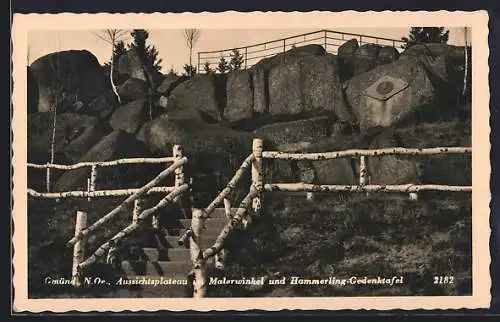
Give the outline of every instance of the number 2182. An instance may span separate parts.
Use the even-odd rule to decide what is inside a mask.
[[[454,276],[434,276],[434,284],[453,284],[454,282]]]

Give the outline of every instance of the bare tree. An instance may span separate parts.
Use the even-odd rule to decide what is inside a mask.
[[[112,49],[111,59],[110,66],[110,82],[114,93],[118,101],[121,105],[121,99],[117,91],[116,86],[113,79],[114,66],[115,46],[117,42],[127,34],[127,30],[113,29],[106,29],[95,34],[98,38],[110,44]]]
[[[466,27],[464,27],[464,49],[465,55],[464,60],[465,58],[464,67],[464,71],[463,88],[462,95],[465,95],[466,93],[467,87],[468,67],[468,41],[467,36],[468,28]]]
[[[192,66],[192,50],[199,39],[202,32],[198,29],[185,29],[183,35],[187,46],[189,50],[189,66]]]

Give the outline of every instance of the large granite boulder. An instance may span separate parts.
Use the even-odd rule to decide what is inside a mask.
[[[242,71],[238,71],[230,72],[227,76],[227,83],[226,87],[227,97],[227,104],[223,114],[225,119],[231,122],[233,122],[252,117],[253,113],[253,105],[254,98],[252,78],[252,73],[248,70],[244,70]]]
[[[283,114],[290,115],[305,113],[330,112],[335,114],[341,120],[351,123],[355,121],[352,114],[345,104],[342,95],[342,90],[338,72],[338,67],[336,56],[330,55],[320,56],[306,57],[279,65],[272,68],[269,74],[269,113],[277,115]]]
[[[103,119],[108,118],[119,104],[117,98],[115,94],[111,89],[107,91],[94,98],[90,103],[83,107],[84,111],[85,109],[85,114],[90,115],[97,116]]]
[[[345,94],[346,100],[356,117],[362,130],[380,126],[387,127],[412,117],[416,120],[419,117],[423,116],[432,109],[436,94],[432,83],[424,67],[417,58],[407,57],[405,59],[401,58],[394,62],[380,66],[370,71],[354,77],[345,83]]]
[[[162,74],[154,69],[150,62],[146,62],[141,58],[139,54],[135,48],[130,48],[125,54],[121,55],[117,65],[117,73],[125,76],[126,77],[139,79],[147,83],[149,87],[156,88],[161,82],[163,78]]]
[[[398,50],[395,47],[391,46],[385,46],[381,47],[378,53],[377,60],[377,66],[383,65],[384,64],[391,63],[395,61],[399,58],[400,54]]]
[[[414,156],[402,156],[388,155],[390,156],[374,157],[369,157],[367,162],[368,164],[368,172],[370,184],[378,184],[382,185],[397,184],[417,184],[421,183],[421,178],[422,174],[421,170],[421,166],[418,158]],[[398,135],[393,127],[392,129],[384,130],[373,138],[370,143],[369,148],[372,149],[399,147],[403,147],[402,140]]]
[[[106,134],[110,132],[110,128],[94,117],[72,113],[57,114],[56,129],[54,137],[54,151],[57,157],[70,161],[78,160],[82,156],[96,143]],[[53,129],[53,114],[48,112],[28,115],[27,124],[27,140],[28,161],[33,162],[47,162],[50,158]]]
[[[356,51],[359,47],[359,44],[356,38],[354,38],[345,42],[337,49],[337,53],[338,57],[343,58],[349,58],[353,56]]]
[[[40,112],[46,112],[52,110],[53,106],[57,104],[58,112],[73,111],[86,104],[103,92],[108,90],[110,87],[106,79],[101,66],[95,56],[86,50],[69,50],[48,54],[34,61],[30,66],[30,71],[33,75],[38,85],[38,103],[37,110]]]
[[[290,63],[301,59],[305,57],[322,56],[326,55],[323,47],[319,45],[307,45],[305,46],[295,47],[283,53],[267,58],[261,60],[251,67],[254,91],[254,111],[257,113],[264,113],[268,111],[269,104],[268,83],[269,71],[274,67],[287,62]]]
[[[269,141],[279,148],[279,146],[285,146],[294,143],[312,143],[321,139],[329,136],[332,124],[332,120],[326,116],[318,117],[288,122],[283,122],[266,125],[254,131],[255,136]]]
[[[377,66],[377,61],[379,53],[380,46],[376,44],[365,44],[356,49],[353,55],[349,61],[350,66],[352,71],[352,76],[355,76],[371,70]]]
[[[150,152],[146,145],[139,141],[132,135],[120,130],[117,130],[104,137],[79,159],[78,162],[95,161],[109,161],[122,158],[143,157],[151,156]],[[148,171],[148,165],[132,165],[116,167],[102,168],[99,172],[97,185],[98,189],[109,189],[128,188],[127,183],[141,179],[146,183],[148,177],[143,174]],[[55,188],[56,191],[67,191],[77,189],[86,189],[87,181],[89,174],[88,168],[81,168],[79,169],[65,171],[56,183]]]
[[[126,103],[132,101],[148,97],[150,90],[149,86],[147,82],[141,79],[131,77],[127,79],[124,83],[117,88],[118,93],[122,101],[122,103]]]
[[[410,47],[400,54],[406,56],[411,56],[415,57],[423,55],[435,57],[445,55],[455,60],[464,60],[465,52],[465,47],[451,45],[439,43],[429,43],[425,44],[417,44]]]
[[[162,81],[158,87],[156,88],[156,92],[162,95],[168,96],[173,89],[183,82],[189,79],[189,77],[188,76],[184,76],[172,75],[168,74],[166,75],[165,75]]]
[[[251,153],[252,137],[247,133],[235,131],[220,124],[207,124],[197,120],[189,119],[177,119],[162,115],[152,121],[145,124],[138,133],[137,138],[146,144],[154,154],[171,155],[173,144],[180,144],[183,148],[183,152],[190,162],[184,167],[188,177],[193,176],[193,186],[194,200],[201,206],[205,207],[216,195],[217,191],[224,188],[246,157]],[[249,182],[240,184],[242,188],[248,188]]]
[[[197,74],[179,85],[173,90],[168,97],[167,107],[165,111],[169,116],[189,117],[206,120],[212,122],[216,122],[222,120],[222,114],[226,104],[226,91],[225,86],[226,80],[225,75],[207,74]]]
[[[146,99],[139,99],[131,102],[122,106],[115,111],[111,117],[109,123],[114,130],[122,130],[130,134],[134,134],[141,128],[143,124],[150,120],[150,112],[153,113],[149,109],[149,101]]]

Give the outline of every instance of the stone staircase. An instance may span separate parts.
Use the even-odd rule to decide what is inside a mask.
[[[139,232],[141,241],[137,248],[141,258],[128,259],[121,262],[121,276],[129,281],[145,280],[146,282],[158,284],[129,285],[119,290],[115,296],[122,297],[192,297],[192,285],[187,276],[193,267],[188,246],[182,246],[178,244],[179,237],[191,226],[191,219],[179,219],[159,228],[166,233],[155,237],[150,228]],[[224,208],[216,208],[209,219],[205,220],[205,228],[202,235],[202,248],[204,249],[212,245],[223,228],[228,222]],[[213,259],[208,262],[209,266]]]

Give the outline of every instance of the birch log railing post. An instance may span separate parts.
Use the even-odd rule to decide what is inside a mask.
[[[367,156],[360,156],[360,162],[359,181],[359,185],[364,186],[368,183],[368,175],[367,160]],[[371,193],[367,192],[366,193],[367,196]]]
[[[73,250],[72,276],[72,284],[76,287],[81,287],[81,278],[79,270],[79,264],[83,261],[84,257],[84,253],[85,243],[86,239],[82,239],[75,243]],[[82,211],[77,211],[76,217],[75,230],[75,237],[87,226],[87,213]]]
[[[181,166],[175,169],[175,187],[177,188],[183,185],[185,182],[184,168],[185,167]],[[176,161],[182,159],[183,155],[182,149],[180,145],[174,145],[173,148],[173,157],[174,157]]]
[[[142,211],[143,206],[143,202],[142,198],[140,198],[134,201],[133,216],[132,223],[137,225],[139,216]]]
[[[203,226],[203,222],[204,220],[203,215],[203,211],[200,209],[193,209],[192,214],[192,220],[191,227],[192,231],[190,241],[190,254],[193,265],[193,285],[194,289],[193,296],[195,298],[201,298],[205,297],[206,293],[206,275],[205,264],[199,265],[195,265],[199,259],[202,252],[201,237]]]
[[[262,166],[263,154],[263,143],[262,139],[254,138],[252,146],[252,152],[254,157],[252,163],[251,178],[252,176],[252,186],[257,190],[257,195],[253,198],[252,202],[252,206],[253,210],[256,214],[260,214],[262,206],[263,186],[263,170]]]

